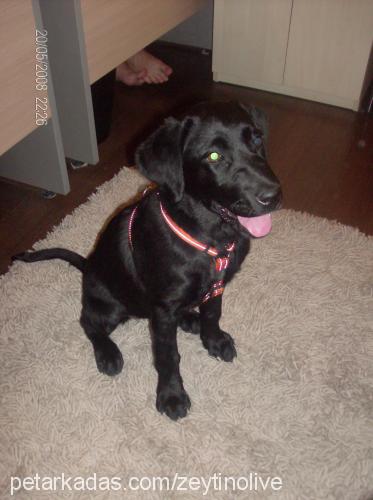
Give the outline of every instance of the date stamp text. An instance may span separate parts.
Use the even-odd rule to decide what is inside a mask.
[[[40,126],[47,125],[48,113],[48,38],[48,34],[47,30],[39,30],[37,29],[35,33],[35,55],[36,59],[35,64],[35,89],[38,95],[35,96],[35,119],[36,125]]]

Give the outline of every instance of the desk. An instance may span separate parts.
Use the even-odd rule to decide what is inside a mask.
[[[0,175],[59,193],[66,194],[69,188],[65,157],[94,164],[98,162],[98,154],[91,98],[90,85],[132,55],[193,14],[205,4],[204,0],[1,0],[2,14],[0,20],[2,72],[0,78],[0,115],[2,120],[0,142]],[[49,74],[48,79],[48,122],[46,126],[36,126],[35,119],[35,29],[48,31]]]

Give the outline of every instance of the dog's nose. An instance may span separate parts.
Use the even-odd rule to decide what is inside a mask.
[[[278,187],[268,190],[267,190],[259,194],[256,198],[259,204],[263,205],[264,206],[269,206],[279,208],[282,199],[282,195],[280,187]]]

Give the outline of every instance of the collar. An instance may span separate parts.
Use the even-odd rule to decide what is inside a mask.
[[[191,246],[199,250],[208,254],[213,257],[219,257],[219,251],[215,247],[209,246],[199,241],[183,230],[170,216],[163,205],[161,200],[159,198],[161,212],[164,219],[168,225],[177,236]],[[225,246],[228,253],[233,251],[235,247],[235,242],[233,242]]]

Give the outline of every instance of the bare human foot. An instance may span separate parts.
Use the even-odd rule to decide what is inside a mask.
[[[149,84],[154,83],[163,83],[167,81],[173,70],[161,60],[155,57],[145,50],[141,50],[126,61],[129,67],[133,72],[138,73],[146,70],[146,74],[144,77],[144,81]]]
[[[116,69],[116,80],[120,81],[125,84],[131,86],[137,86],[141,85],[145,82],[145,78],[147,74],[146,70],[134,71],[129,65],[126,61],[118,66]]]

